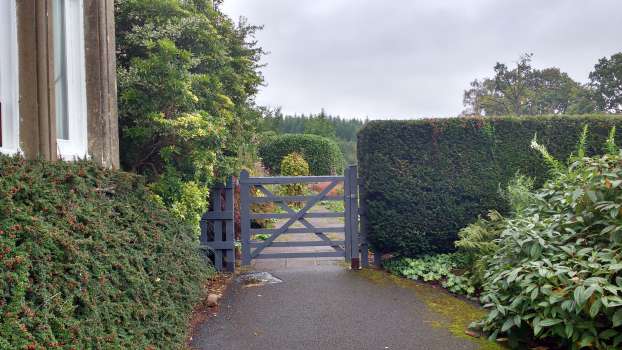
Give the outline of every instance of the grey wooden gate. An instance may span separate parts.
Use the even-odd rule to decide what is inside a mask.
[[[209,210],[203,214],[200,223],[201,234],[200,239],[201,247],[212,252],[214,259],[214,267],[219,271],[226,270],[233,273],[235,269],[235,243],[234,220],[235,211],[234,188],[234,182],[232,178],[229,178],[226,184],[217,186],[210,191],[210,203]]]
[[[250,177],[248,172],[242,171],[240,178],[240,203],[242,254],[242,265],[249,265],[252,259],[327,257],[343,257],[350,262],[353,268],[359,268],[360,256],[359,248],[357,166],[348,166],[344,176],[289,176],[267,177]],[[322,182],[330,184],[317,194],[306,196],[281,196],[274,193],[266,185],[304,184]],[[333,251],[323,252],[304,252],[270,253],[263,252],[267,247],[331,247]],[[318,202],[327,200],[332,201],[344,201],[344,212],[312,212],[308,211]],[[272,229],[251,229],[251,223],[252,219],[288,219],[281,227]],[[327,217],[344,217],[344,224],[333,227],[316,227],[306,219],[311,218],[325,218]],[[251,204],[272,202],[279,206],[285,212],[281,213],[253,213]],[[313,233],[321,240],[311,241],[276,241],[282,234],[300,234],[303,233]],[[344,183],[344,195],[334,196],[328,195],[340,182]],[[344,240],[331,240],[326,233],[344,233]],[[263,241],[251,239],[258,234],[265,234],[269,235],[267,239]],[[301,209],[295,210],[289,203],[300,202],[304,203]],[[298,221],[305,227],[299,228],[290,227]],[[364,266],[367,259],[367,250],[364,249]],[[254,195],[257,191],[261,196]]]

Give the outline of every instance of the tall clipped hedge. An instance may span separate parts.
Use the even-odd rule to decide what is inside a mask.
[[[0,349],[178,349],[183,347],[193,306],[202,296],[202,285],[210,271],[198,252],[194,230],[175,219],[164,207],[156,202],[139,177],[127,173],[102,169],[88,162],[64,163],[48,163],[0,156]]]
[[[337,143],[330,139],[316,135],[308,134],[284,134],[266,138],[259,147],[258,153],[262,160],[263,165],[273,174],[281,174],[281,162],[284,157],[292,153],[300,153],[309,164],[310,175],[329,175],[342,174],[345,164],[344,157]]]
[[[539,154],[530,148],[530,142],[536,133],[539,141],[558,159],[565,159],[574,151],[584,125],[588,123],[590,130],[587,142],[588,153],[593,154],[601,150],[611,127],[617,125],[618,131],[622,130],[622,116],[587,115],[583,116],[564,116],[428,119],[404,121],[374,121],[367,124],[358,134],[358,152],[359,174],[363,189],[361,196],[367,207],[368,230],[371,245],[385,252],[395,252],[406,255],[451,251],[459,229],[475,221],[478,216],[492,209],[506,211],[508,206],[498,191],[518,172],[536,178],[536,184],[543,183],[548,171]]]

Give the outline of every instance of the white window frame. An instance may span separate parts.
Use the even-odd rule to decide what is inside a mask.
[[[84,9],[83,0],[65,0],[65,41],[67,90],[68,140],[57,139],[59,157],[65,160],[74,160],[78,158],[84,158],[88,156],[88,143],[86,85],[85,51],[84,34]]]
[[[0,96],[2,121],[2,143],[0,146],[0,153],[11,154],[15,154],[20,153],[19,132],[20,123],[19,112],[19,75],[17,36],[17,25],[16,0],[2,0],[0,7]]]

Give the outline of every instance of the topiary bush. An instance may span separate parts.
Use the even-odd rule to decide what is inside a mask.
[[[309,176],[309,165],[302,155],[296,152],[292,153],[287,155],[282,159],[281,164],[281,175],[288,176]]]
[[[494,208],[503,215],[510,209],[498,189],[505,188],[518,169],[524,175],[534,178],[536,188],[547,179],[549,171],[536,152],[530,149],[530,142],[536,133],[539,139],[556,158],[566,159],[575,148],[575,143],[584,125],[589,123],[591,131],[586,140],[588,155],[602,151],[602,140],[606,138],[611,126],[622,124],[621,116],[587,116],[506,117],[434,119],[402,121],[373,121],[366,124],[358,135],[358,158],[360,182],[362,186],[361,199],[367,207],[368,237],[372,246],[384,252],[394,252],[409,256],[452,251],[459,230]]]
[[[299,153],[308,162],[310,175],[334,175],[343,173],[345,163],[343,155],[339,147],[333,140],[320,136],[308,134],[284,134],[264,139],[258,149],[259,155],[262,159],[263,165],[273,174],[281,174],[281,161],[285,156],[294,152]]]
[[[480,322],[483,330],[491,334],[491,338],[508,337],[512,347],[521,349],[531,347],[525,342],[536,337],[567,349],[621,349],[622,342],[622,152],[616,149],[615,153],[594,157],[576,157],[566,170],[554,161],[553,178],[544,184],[543,188],[534,192],[534,201],[504,220],[500,238],[494,241],[497,247],[495,252],[486,256],[486,272],[481,300],[490,311],[487,318]],[[543,147],[535,146],[551,160]],[[613,142],[611,137],[607,149],[612,150]]]
[[[299,154],[294,152],[284,157],[281,163],[281,175],[288,176],[309,176],[309,166],[305,159]],[[291,184],[283,185],[283,194],[290,196],[295,196],[304,195],[305,184],[300,183]]]
[[[202,296],[202,286],[211,271],[199,252],[194,229],[182,223],[154,199],[140,177],[123,172],[102,169],[89,162],[80,161],[76,163],[27,161],[17,157],[0,156],[0,349],[43,349],[50,348],[73,349],[170,349],[183,347],[193,306]]]

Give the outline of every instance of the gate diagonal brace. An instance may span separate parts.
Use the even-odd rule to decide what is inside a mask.
[[[332,242],[330,238],[323,233],[321,228],[317,228],[311,223],[303,217],[297,220],[302,223],[306,227],[311,230],[322,240],[328,242]],[[275,203],[284,210],[291,214],[297,213],[283,201],[276,201]],[[273,192],[269,190],[262,185],[254,186],[263,193],[267,197],[276,197]],[[338,245],[333,246],[329,246],[337,252],[344,252],[344,249]]]
[[[329,185],[317,195],[309,199],[306,205],[284,224],[273,234],[265,241],[265,245],[256,248],[251,254],[252,258],[256,257],[277,238],[282,234],[294,223],[304,217],[305,214],[318,202],[322,199],[332,190],[336,187],[338,181],[332,181],[330,185]]]

